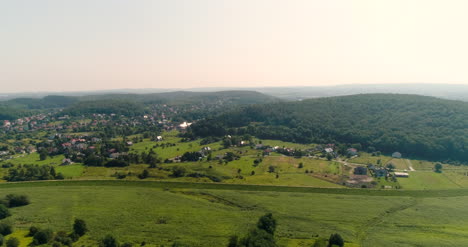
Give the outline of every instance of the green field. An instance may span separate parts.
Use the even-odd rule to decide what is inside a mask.
[[[410,178],[398,178],[398,182],[399,182],[403,189],[423,189],[427,190],[434,189],[445,189],[458,188],[463,187],[453,182],[450,177],[443,173],[437,173],[429,171],[419,171],[415,172],[410,172]]]
[[[14,222],[16,236],[23,236],[30,225],[70,231],[74,217],[84,218],[88,223],[91,232],[74,246],[96,246],[96,241],[107,233],[112,233],[121,240],[136,243],[146,241],[148,246],[169,246],[175,241],[193,246],[225,246],[229,237],[234,234],[242,235],[250,228],[254,227],[257,218],[266,212],[272,212],[279,222],[277,237],[281,246],[297,246],[301,243],[312,243],[317,236],[326,237],[335,232],[340,233],[347,242],[346,246],[461,246],[468,245],[468,224],[459,216],[468,214],[468,190],[414,191],[391,191],[286,187],[144,182],[98,181],[14,183],[0,185],[0,196],[10,193],[28,194],[32,201],[31,205],[12,209],[13,216],[7,219]],[[24,247],[30,239],[22,238]]]

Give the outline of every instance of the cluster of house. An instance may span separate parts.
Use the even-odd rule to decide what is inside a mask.
[[[254,147],[257,149],[263,150],[264,154],[264,155],[268,155],[272,152],[276,152],[289,156],[293,156],[298,154],[298,151],[301,152],[300,156],[312,156],[318,154],[330,154],[334,157],[338,157],[338,153],[335,150],[335,144],[317,145],[313,148],[305,150],[304,151],[291,148],[287,147],[271,146],[260,144],[258,144]],[[347,152],[350,156],[357,156],[358,154],[358,150],[354,148],[349,148],[348,147]]]
[[[0,160],[8,160],[13,158],[13,154],[29,154],[37,152],[36,147],[32,145],[29,145],[25,146],[13,147],[13,152],[6,150],[0,151]]]
[[[94,143],[95,144],[101,142],[101,139],[97,137],[91,137],[87,135],[83,135],[76,138],[69,135],[65,136],[61,134],[55,134],[57,135],[50,136],[48,142],[53,142],[54,138],[59,138],[61,141],[61,147],[65,149],[69,149],[77,151],[80,151],[88,149],[95,149]]]
[[[201,155],[200,156],[199,160],[200,159],[207,157],[211,151],[212,150],[211,147],[207,146],[202,148],[197,152]],[[170,162],[172,163],[176,163],[181,162],[181,156],[176,156],[176,157],[169,159],[166,160]],[[219,155],[214,158],[216,159],[221,159],[225,156]]]
[[[389,169],[384,167],[379,167],[372,164],[370,164],[366,166],[368,167],[361,166],[355,167],[353,171],[354,175],[367,175],[369,171],[370,171],[373,176],[377,178],[386,177],[392,176],[391,175],[391,173]],[[394,177],[409,177],[409,173],[405,172],[393,172]]]
[[[24,131],[31,130],[44,129],[48,127],[47,124],[49,121],[50,116],[51,118],[51,114],[38,114],[33,116],[21,118],[14,120],[15,121],[4,120],[2,125],[1,128],[5,131]]]

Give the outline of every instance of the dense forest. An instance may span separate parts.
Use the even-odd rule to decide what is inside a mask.
[[[212,136],[221,136],[227,134],[243,134],[247,133],[262,138],[267,138],[304,143],[347,143],[360,144],[368,151],[380,151],[388,153],[398,151],[407,155],[418,156],[430,159],[468,161],[468,103],[423,96],[387,94],[369,94],[304,100],[305,101],[272,104],[247,106],[240,109],[201,121],[192,126],[192,134],[199,137]]]

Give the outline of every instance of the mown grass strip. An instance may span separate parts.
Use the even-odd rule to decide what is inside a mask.
[[[340,188],[325,188],[305,187],[283,186],[259,185],[226,184],[220,183],[201,183],[179,182],[155,181],[132,181],[110,180],[64,180],[62,181],[40,181],[28,182],[6,183],[0,184],[0,189],[5,189],[19,187],[63,186],[128,186],[176,189],[201,189],[224,190],[249,191],[289,192],[308,193],[342,194],[353,195],[382,196],[398,196],[421,197],[445,197],[468,196],[468,189],[425,190],[382,190],[362,189]]]

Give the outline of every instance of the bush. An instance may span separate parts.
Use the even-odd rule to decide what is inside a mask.
[[[35,235],[39,230],[37,227],[33,226],[32,225],[29,229],[29,232],[27,236],[30,236],[31,237]]]
[[[127,243],[122,244],[121,247],[131,247],[134,245],[132,244],[127,242]]]
[[[149,171],[145,169],[142,173],[138,175],[138,178],[143,179],[147,178],[149,175]]]
[[[271,213],[269,213],[261,217],[260,218],[257,224],[258,229],[260,229],[264,230],[268,233],[274,235],[276,228],[277,222],[276,224],[276,219],[274,219]]]
[[[119,247],[120,245],[117,239],[113,236],[108,234],[101,240],[100,247]]]
[[[12,208],[10,207],[15,207],[24,206],[30,204],[30,202],[29,198],[25,195],[20,195],[10,194],[6,196],[5,200],[8,204],[5,206]]]
[[[6,236],[7,235],[11,234],[13,232],[13,228],[11,224],[3,222],[1,223],[0,224],[0,235]]]
[[[2,246],[4,242],[4,239],[3,235],[0,234],[0,246]]]
[[[328,247],[336,246],[343,247],[344,245],[344,241],[342,237],[338,234],[336,233],[331,235],[329,239]]]
[[[14,237],[10,238],[10,239],[6,241],[6,247],[18,247],[20,243],[18,239]]]
[[[39,230],[33,237],[33,243],[37,245],[45,244],[50,242],[51,241],[53,237],[53,233],[51,230],[47,229],[43,230]]]
[[[0,219],[3,219],[11,215],[11,214],[6,206],[2,204],[0,204]]]
[[[73,230],[77,235],[82,236],[87,232],[88,232],[88,229],[85,221],[81,219],[75,219],[73,226]]]
[[[184,177],[186,173],[186,169],[183,167],[182,167],[177,166],[172,168],[172,176],[177,177]]]
[[[53,246],[56,245],[61,246],[63,245],[68,246],[72,246],[73,242],[73,240],[66,234],[68,233],[64,231],[60,231],[58,232],[57,232],[55,237],[54,240]]]

